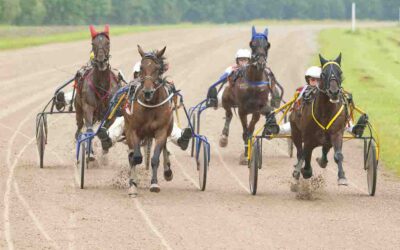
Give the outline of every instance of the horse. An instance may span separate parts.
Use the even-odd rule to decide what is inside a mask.
[[[155,138],[155,146],[151,160],[152,174],[150,192],[160,192],[160,187],[158,184],[157,172],[160,161],[160,156],[163,152],[164,164],[164,177],[167,182],[173,180],[173,173],[170,167],[170,162],[166,145],[166,142],[172,131],[173,125],[173,113],[171,100],[173,95],[168,88],[168,83],[165,78],[161,78],[166,67],[164,62],[165,58],[164,55],[166,47],[162,49],[151,52],[145,53],[138,44],[138,50],[141,57],[140,84],[134,94],[131,105],[131,113],[125,109],[124,116],[126,122],[125,129],[127,143],[130,151],[128,157],[130,166],[129,181],[129,187],[128,194],[132,196],[137,196],[137,184],[136,165],[141,164],[143,159],[140,147],[141,140]]]
[[[102,120],[107,110],[110,99],[120,86],[120,81],[116,74],[111,68],[109,62],[110,54],[109,56],[110,48],[109,26],[106,25],[103,32],[97,32],[91,24],[90,29],[92,41],[92,50],[94,54],[94,58],[92,61],[92,66],[85,70],[83,74],[77,73],[75,79],[77,91],[75,102],[77,130],[75,135],[76,139],[81,132],[84,123],[85,124],[87,132],[93,132],[93,124]],[[103,152],[107,153],[112,144],[110,137],[108,135],[107,130],[111,125],[115,119],[111,119],[104,124],[104,125],[99,131],[97,135],[101,141]]]
[[[304,179],[312,178],[312,168],[310,163],[313,149],[318,146],[322,146],[322,157],[316,159],[320,167],[325,168],[328,162],[327,157],[328,152],[333,146],[334,150],[334,159],[338,166],[338,185],[348,185],[343,166],[343,155],[342,151],[343,137],[348,116],[346,112],[347,108],[346,100],[343,94],[342,85],[341,54],[334,60],[325,60],[323,56],[319,55],[322,71],[321,76],[321,80],[316,87],[314,96],[311,100],[307,102],[303,100],[300,108],[294,108],[289,117],[291,128],[291,136],[297,151],[297,162],[292,176],[298,181],[301,172]],[[304,168],[301,167],[305,161]]]
[[[272,108],[268,104],[268,99],[273,87],[265,71],[268,54],[271,45],[268,39],[268,31],[267,27],[263,33],[257,33],[254,26],[252,28],[252,37],[249,44],[252,52],[252,55],[249,64],[239,69],[228,77],[229,84],[225,89],[222,96],[222,105],[225,110],[226,117],[225,123],[219,143],[220,147],[226,147],[228,143],[229,129],[233,114],[231,109],[237,107],[243,130],[242,136],[244,143],[244,152],[240,157],[240,164],[247,164],[247,142],[249,137],[254,132],[255,124],[259,121],[261,114],[265,115],[271,112]],[[247,118],[248,113],[253,115],[248,125]]]

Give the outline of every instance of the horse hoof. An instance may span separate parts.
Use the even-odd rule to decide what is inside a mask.
[[[219,141],[219,146],[222,147],[226,147],[228,143],[228,137],[225,135],[221,135],[221,137]]]
[[[293,178],[297,180],[299,180],[300,176],[300,172],[295,170],[294,170],[292,174]]]
[[[95,161],[95,157],[91,156],[87,159],[91,162],[94,161]]]
[[[170,170],[164,171],[164,179],[167,181],[171,181],[173,178],[173,173],[171,169],[168,169]]]
[[[321,168],[326,168],[328,163],[328,161],[327,161],[322,158],[318,158],[320,157],[316,158],[317,163],[318,163]]]
[[[156,193],[160,192],[160,188],[158,184],[154,183],[155,184],[151,184],[150,188],[150,192],[156,192]]]
[[[137,196],[138,194],[137,187],[135,185],[131,185],[128,190],[128,195],[133,198]]]
[[[240,160],[239,161],[240,165],[248,165],[248,160],[247,156],[246,156],[243,154],[240,155]]]
[[[338,185],[341,186],[347,186],[348,184],[348,182],[346,178],[339,178],[338,181]]]
[[[302,174],[304,179],[308,179],[312,177],[313,173],[312,175],[312,171],[311,167],[309,170],[307,170],[303,168],[302,167],[301,172]]]

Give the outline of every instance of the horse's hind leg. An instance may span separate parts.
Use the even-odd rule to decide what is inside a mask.
[[[320,167],[322,168],[326,168],[326,167],[328,163],[327,155],[329,151],[332,146],[327,144],[326,144],[322,146],[322,155],[321,157],[317,157],[316,160]]]
[[[129,149],[129,153],[128,158],[130,167],[129,176],[129,187],[128,194],[131,196],[135,197],[137,194],[137,184],[138,178],[137,180],[136,165],[137,165],[141,163],[141,156],[139,140],[138,136],[136,135],[136,131],[128,130],[126,132],[126,138]]]
[[[173,178],[173,173],[171,169],[171,165],[169,157],[169,153],[167,149],[167,145],[165,145],[163,149],[163,156],[164,174],[164,179],[167,181],[171,181]]]
[[[222,131],[222,135],[221,135],[219,143],[220,147],[226,147],[228,143],[229,129],[230,125],[233,115],[231,108],[228,105],[224,104],[224,108],[226,112],[225,123],[224,127]]]
[[[344,158],[342,152],[342,145],[343,141],[342,136],[344,136],[340,133],[339,133],[332,135],[331,139],[334,149],[334,159],[338,166],[338,185],[348,185],[348,182],[345,176],[345,173],[343,169],[343,160]]]

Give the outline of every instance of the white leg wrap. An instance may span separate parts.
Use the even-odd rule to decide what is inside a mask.
[[[223,93],[224,91],[226,86],[224,86],[220,91],[218,94],[217,98],[218,100],[218,108],[222,108],[222,99]]]
[[[290,134],[291,132],[291,127],[289,122],[287,122],[282,125],[280,125],[280,129],[279,134]]]
[[[65,101],[67,105],[72,104],[73,91],[68,91],[70,92],[64,93],[64,95]]]
[[[180,138],[182,134],[182,130],[174,123],[173,125],[173,129],[170,136],[170,140],[176,145],[177,145],[177,142],[179,138]]]

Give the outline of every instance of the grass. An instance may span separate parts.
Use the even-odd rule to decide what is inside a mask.
[[[377,129],[380,136],[381,144],[381,157],[386,167],[392,170],[398,175],[400,175],[400,84],[400,27],[394,27],[390,28],[371,28],[359,29],[354,33],[345,29],[333,29],[321,31],[319,38],[322,53],[325,58],[334,59],[342,51],[342,66],[345,79],[342,86],[347,90],[353,93],[353,97],[356,104],[369,114],[371,122]]]
[[[0,50],[7,50],[47,44],[52,43],[61,43],[89,39],[90,35],[88,26],[46,26],[32,27],[10,26],[0,26]],[[168,25],[134,26],[110,26],[110,35],[115,36],[130,33],[150,31],[156,30],[169,29],[200,27],[207,25],[205,24],[196,25],[188,23],[181,23],[183,24]],[[97,29],[101,30],[102,26]]]

